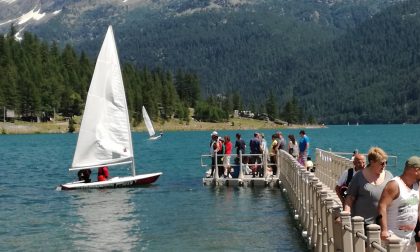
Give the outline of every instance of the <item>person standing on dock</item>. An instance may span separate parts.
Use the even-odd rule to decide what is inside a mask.
[[[336,184],[335,190],[337,195],[340,199],[344,207],[345,196],[347,195],[347,190],[350,183],[352,179],[354,174],[359,171],[364,169],[365,167],[365,156],[360,154],[356,154],[355,156],[354,154],[353,162],[354,168],[350,168],[344,171],[338,180]]]
[[[254,135],[254,139],[253,137],[250,141],[250,150],[251,158],[250,156],[251,161],[251,165],[256,168],[254,169],[253,170],[253,176],[254,178],[257,172],[262,178],[261,169],[261,153],[262,155],[261,147],[261,143],[259,137],[259,133],[255,132]],[[254,165],[255,163],[255,167]]]
[[[344,210],[351,213],[351,216],[360,216],[364,218],[366,224],[374,224],[378,213],[377,209],[379,200],[386,183],[391,180],[393,176],[389,171],[385,170],[388,156],[380,147],[372,147],[369,151],[367,156],[368,160],[368,166],[360,172],[355,173],[347,191],[347,195],[345,199]]]
[[[402,240],[403,248],[403,252],[416,251],[416,246],[414,238],[414,232],[418,218],[419,196],[419,186],[418,182],[420,178],[420,158],[416,156],[411,156],[405,163],[405,167],[402,175],[396,177],[387,183],[381,196],[378,206],[378,220],[381,227],[381,239],[386,241],[389,237],[396,236]]]
[[[228,135],[227,135],[225,136],[224,137],[224,147],[225,147],[223,163],[224,169],[224,176],[227,177],[229,176],[231,167],[230,164],[230,160],[232,148],[232,144]]]
[[[300,134],[301,138],[299,142],[299,151],[298,162],[306,168],[307,168],[307,163],[306,165],[307,158],[309,154],[310,139],[309,138],[306,134],[304,130],[301,130],[299,134]]]
[[[216,161],[216,156],[217,156],[219,151],[220,151],[218,138],[218,134],[215,130],[211,133],[210,150],[212,162],[211,167],[211,172],[209,177],[213,177],[214,171],[216,167],[217,159]]]
[[[237,133],[236,134],[236,140],[235,145],[236,151],[238,158],[240,155],[241,154],[245,154],[246,146],[245,141],[241,138],[241,134]]]
[[[282,134],[282,132],[278,131],[276,132],[277,138],[277,149],[280,150],[287,150],[286,142]]]
[[[289,154],[293,156],[295,159],[297,158],[299,153],[299,149],[298,144],[293,134],[289,134],[288,137],[289,140],[288,147]]]
[[[272,172],[273,175],[276,175],[277,173],[277,159],[278,147],[277,149],[278,141],[277,143],[278,139],[277,134],[273,134],[272,137],[272,143],[270,149],[270,160]]]

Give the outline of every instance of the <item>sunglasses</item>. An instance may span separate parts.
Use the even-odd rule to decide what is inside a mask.
[[[381,162],[381,164],[382,166],[387,165],[387,161],[383,161],[385,162]]]

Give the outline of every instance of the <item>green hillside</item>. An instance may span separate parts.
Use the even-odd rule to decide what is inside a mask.
[[[316,115],[319,120],[326,121],[330,123],[398,123],[407,122],[416,123],[420,122],[420,102],[419,98],[420,84],[419,80],[420,74],[420,18],[417,14],[420,10],[420,3],[416,1],[409,1],[382,12],[328,45],[323,46],[312,52],[307,52],[300,55],[301,63],[297,68],[302,70],[307,69],[305,73],[299,76],[292,72],[290,83],[295,86],[295,95],[299,97],[302,106],[308,111]],[[304,83],[299,89],[299,83]]]
[[[223,8],[195,11],[200,7],[207,7],[208,1],[174,1],[164,8],[140,7],[134,9],[122,6],[102,5],[96,9],[82,12],[76,6],[64,8],[60,16],[32,29],[40,38],[56,41],[60,46],[68,42],[93,59],[98,52],[103,33],[109,23],[113,24],[122,61],[139,67],[167,69],[174,73],[180,68],[196,74],[201,84],[201,93],[208,98],[218,94],[223,97],[239,96],[243,102],[243,107],[257,112],[284,111],[290,104],[302,108],[303,122],[314,119],[321,123],[386,123],[419,122],[417,71],[418,31],[418,3],[414,1],[380,1],[376,0],[360,1],[273,1],[269,0],[248,5],[232,6],[225,4]],[[275,105],[276,109],[269,108],[268,104]]]

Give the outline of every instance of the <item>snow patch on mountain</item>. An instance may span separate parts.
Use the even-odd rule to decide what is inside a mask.
[[[249,4],[253,4],[259,1],[251,0],[211,0],[208,4],[207,6],[199,8],[191,8],[181,12],[178,13],[174,16],[180,16],[191,15],[195,13],[209,11],[217,10],[228,7],[233,7],[241,5]]]
[[[21,25],[33,19],[33,20],[38,21],[42,19],[46,14],[47,13],[40,13],[41,9],[39,7],[36,11],[34,7],[34,9],[23,15],[19,18],[18,24]]]
[[[10,4],[16,1],[17,0],[0,0],[0,2],[4,2]]]

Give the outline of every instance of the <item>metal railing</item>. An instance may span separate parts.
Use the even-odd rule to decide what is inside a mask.
[[[224,161],[220,162],[220,157],[224,158],[230,155],[230,166],[235,165],[233,159],[237,157],[239,158],[239,168],[240,170],[239,175],[239,179],[243,179],[245,174],[246,166],[250,167],[251,166],[262,166],[263,170],[264,178],[272,177],[273,178],[278,178],[279,174],[278,169],[279,171],[278,155],[276,159],[277,163],[273,163],[269,161],[270,159],[270,154],[266,152],[262,154],[244,154],[240,153],[240,155],[232,154],[227,154],[229,155],[224,154],[218,155],[216,152],[213,156],[209,154],[205,154],[201,155],[201,167],[208,169],[212,169],[211,162],[213,158],[215,163],[214,167],[215,167],[213,175],[211,178],[220,178],[221,176],[218,171],[217,167],[223,166],[223,162]],[[251,157],[258,157],[261,161],[260,163],[254,162],[256,163],[248,163],[250,162],[245,163],[243,162],[246,157],[249,161]],[[268,173],[268,168],[273,166],[277,166],[277,175],[272,175]]]

